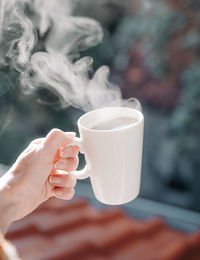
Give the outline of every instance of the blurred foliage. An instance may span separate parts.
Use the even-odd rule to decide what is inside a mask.
[[[155,95],[160,91],[165,92],[168,85],[163,83],[163,81],[170,81],[172,86],[175,80],[174,93],[175,95],[175,89],[179,89],[180,94],[178,96],[170,114],[170,125],[169,129],[172,136],[176,139],[178,152],[187,154],[187,156],[193,156],[198,152],[200,155],[200,140],[199,136],[200,130],[200,33],[200,16],[198,11],[200,10],[200,4],[195,1],[186,0],[180,1],[174,1],[144,0],[142,1],[132,1],[137,3],[136,7],[133,12],[122,20],[112,40],[115,52],[113,66],[124,78],[124,71],[133,67],[145,70],[148,75],[147,82],[152,81],[154,85],[158,85],[153,96],[153,88],[151,93],[154,99],[151,103],[155,103],[156,98],[161,100],[161,95]],[[133,53],[139,44],[140,55],[139,62],[143,65],[139,65],[135,61],[138,55],[138,51],[130,61],[130,49]],[[146,82],[138,87],[146,87],[146,94],[150,87]],[[129,84],[127,91],[131,93],[130,89],[135,87],[136,84]],[[173,91],[168,98],[166,93],[165,99],[169,98],[173,99]],[[145,92],[144,90],[140,98],[145,98]]]
[[[188,68],[184,72],[181,77],[182,85],[183,89],[178,103],[175,109],[171,118],[171,126],[173,130],[173,133],[176,137],[178,147],[181,153],[187,153],[187,156],[194,157],[199,160],[198,156],[200,153],[200,110],[200,60],[193,64]]]

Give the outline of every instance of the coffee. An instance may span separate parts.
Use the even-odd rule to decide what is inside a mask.
[[[123,129],[139,121],[135,118],[131,117],[116,117],[116,118],[109,120],[101,122],[92,126],[91,129],[96,130],[112,130]]]

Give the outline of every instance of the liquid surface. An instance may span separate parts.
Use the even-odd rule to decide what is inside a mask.
[[[116,118],[96,124],[95,125],[91,127],[91,129],[96,130],[113,130],[122,129],[127,127],[139,121],[135,118],[129,117],[118,117]]]

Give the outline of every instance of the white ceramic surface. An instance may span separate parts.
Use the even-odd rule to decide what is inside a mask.
[[[105,108],[94,110],[83,115],[78,121],[78,126],[80,134],[80,138],[76,138],[73,144],[79,145],[81,151],[85,154],[86,164],[84,170],[72,172],[71,174],[75,175],[77,179],[83,179],[89,176],[95,196],[101,203],[112,205],[117,205],[126,203],[136,198],[139,193],[140,186],[142,158],[143,138],[143,133],[144,121],[143,114],[137,110],[123,107],[108,107],[110,108]],[[112,130],[95,130],[91,129],[92,126],[101,122],[111,119],[116,115],[120,117],[129,117],[136,118],[137,122],[122,129]]]

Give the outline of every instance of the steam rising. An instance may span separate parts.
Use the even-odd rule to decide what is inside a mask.
[[[72,106],[82,109],[86,111],[105,106],[117,105],[118,106],[125,105],[122,100],[120,88],[112,84],[108,81],[109,73],[109,68],[105,66],[100,67],[91,77],[93,70],[92,65],[93,61],[91,57],[85,57],[78,60],[79,52],[97,44],[103,39],[103,32],[99,23],[91,18],[79,17],[73,17],[72,15],[79,1],[75,0],[17,0],[0,0],[0,66],[11,66],[20,73],[21,81],[22,85],[27,92],[32,91],[38,88],[45,87],[58,96],[63,107]],[[37,42],[37,36],[42,37],[47,34],[44,44],[46,51],[35,51],[34,49]],[[133,100],[132,106],[140,110],[140,105],[137,100]],[[30,15],[25,14],[26,12]]]

